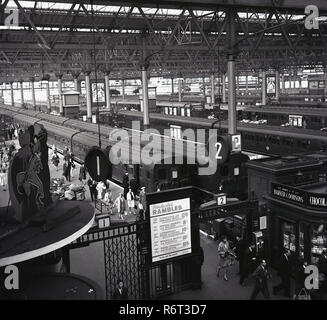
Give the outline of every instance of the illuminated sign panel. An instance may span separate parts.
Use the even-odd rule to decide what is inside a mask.
[[[191,235],[191,220],[190,197],[177,200],[169,201],[149,205],[150,219],[151,241],[152,258],[152,263],[192,253]]]

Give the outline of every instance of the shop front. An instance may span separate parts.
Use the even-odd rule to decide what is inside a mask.
[[[312,185],[303,186],[297,188],[276,183],[272,183],[270,196],[265,197],[268,201],[270,226],[269,241],[272,261],[276,262],[278,258],[282,253],[284,249],[289,249],[295,259],[300,259],[316,265],[323,248],[327,248],[327,206],[326,183],[319,183]]]

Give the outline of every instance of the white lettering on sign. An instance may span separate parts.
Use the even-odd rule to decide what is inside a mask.
[[[302,196],[294,194],[290,192],[287,192],[283,190],[274,189],[273,192],[274,195],[287,199],[301,203],[304,203],[304,200]]]
[[[317,206],[327,206],[326,198],[322,197],[318,197],[310,196],[309,200],[310,204],[310,205]]]
[[[221,160],[222,159],[222,155],[221,157],[220,155],[222,148],[222,143],[218,142],[215,144],[215,146],[217,149],[216,157],[214,157],[218,160]]]
[[[100,176],[100,159],[98,155],[97,158],[97,175]]]

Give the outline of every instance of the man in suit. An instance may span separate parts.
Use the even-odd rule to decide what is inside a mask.
[[[124,213],[126,212],[126,206],[125,199],[123,193],[121,193],[120,196],[117,197],[115,201],[115,205],[116,205],[119,217],[119,219],[123,220]]]
[[[113,294],[113,300],[128,300],[128,293],[126,288],[124,287],[123,282],[122,280],[118,280],[117,284],[117,288],[115,290]]]
[[[270,299],[269,291],[267,282],[268,276],[268,272],[266,268],[266,261],[262,260],[260,264],[257,268],[253,274],[253,275],[255,279],[255,284],[254,289],[251,295],[250,300],[254,300],[259,292],[261,291],[264,296],[266,299]]]
[[[236,258],[239,262],[239,274],[241,271],[241,267],[243,256],[243,254],[246,248],[246,244],[244,240],[244,239],[240,238],[242,237],[236,236],[236,242],[234,247],[233,250],[236,256]]]
[[[91,178],[89,178],[87,182],[87,183],[89,187],[91,198],[92,202],[96,200],[96,185],[95,181]]]
[[[278,267],[278,275],[279,275],[281,279],[281,283],[273,288],[274,295],[276,295],[280,290],[284,289],[284,295],[287,297],[291,297],[290,290],[292,267],[290,260],[291,253],[290,250],[285,250],[285,251],[280,260]]]

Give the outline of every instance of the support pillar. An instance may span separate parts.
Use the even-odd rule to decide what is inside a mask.
[[[211,104],[213,105],[215,102],[215,94],[214,79],[214,74],[211,74]]]
[[[148,65],[149,64],[145,63],[141,65],[142,81],[142,89],[143,109],[143,125],[144,129],[148,128],[150,125],[149,114],[149,110],[148,91],[148,82],[147,71]]]
[[[13,86],[13,82],[11,80],[10,85],[11,99],[11,106],[14,106],[15,105],[14,96]]]
[[[267,99],[266,93],[267,95],[266,88],[266,72],[264,69],[262,72],[262,105],[266,105]]]
[[[285,76],[283,73],[281,77],[282,87],[282,91],[280,92],[285,93]]]
[[[178,101],[181,102],[182,100],[182,81],[180,78],[178,81]]]
[[[125,99],[125,81],[126,80],[122,79],[122,97],[124,101]]]
[[[248,85],[248,75],[246,75],[245,78],[245,86],[246,94],[247,96],[249,92],[248,88],[249,90]]]
[[[235,134],[237,129],[237,125],[236,104],[236,93],[235,72],[235,56],[231,54],[231,55],[228,56],[227,68],[228,78],[228,133],[231,134]]]
[[[20,80],[20,88],[21,104],[23,108],[24,106],[24,91],[23,84],[23,80]]]
[[[280,96],[280,74],[278,70],[276,70],[276,99],[279,100]]]
[[[174,95],[174,78],[171,78],[171,94]]]
[[[226,76],[225,72],[222,76],[222,102],[225,103],[226,103]]]
[[[35,111],[36,109],[36,101],[35,92],[35,88],[34,84],[35,80],[32,76],[30,79],[31,83],[32,97],[32,106]]]
[[[110,91],[109,76],[110,72],[108,70],[105,74],[105,91],[106,103],[106,107],[109,111],[111,108],[111,102]]]
[[[88,71],[86,72],[85,73],[85,78],[86,96],[87,116],[87,120],[88,122],[92,122],[92,108],[91,91],[90,74],[90,72]]]
[[[62,92],[62,76],[64,75],[60,74],[56,74],[57,78],[58,95],[59,112],[61,116],[62,115],[64,114],[63,109]]]
[[[226,30],[228,40],[226,44],[227,48],[227,64],[228,86],[228,134],[232,135],[237,132],[237,123],[236,100],[236,85],[235,81],[236,69],[235,71],[237,52],[235,47],[236,41],[236,28],[235,24],[236,16],[236,12],[234,8],[231,8],[226,10],[226,21],[227,25]]]
[[[73,72],[70,74],[72,74],[74,81],[73,79],[74,83],[74,90],[78,92],[81,92],[81,84],[78,78],[79,78],[80,73],[78,72]]]
[[[51,106],[50,91],[50,82],[48,78],[48,82],[47,80],[45,84],[46,86],[46,91],[47,107],[47,113],[51,113]]]
[[[325,85],[324,94],[326,98],[327,96],[327,69],[325,69],[324,74],[325,81]]]
[[[237,96],[240,95],[240,77],[238,74],[236,77],[236,94]]]
[[[205,77],[202,78],[203,82],[203,94],[205,98],[206,90]]]

